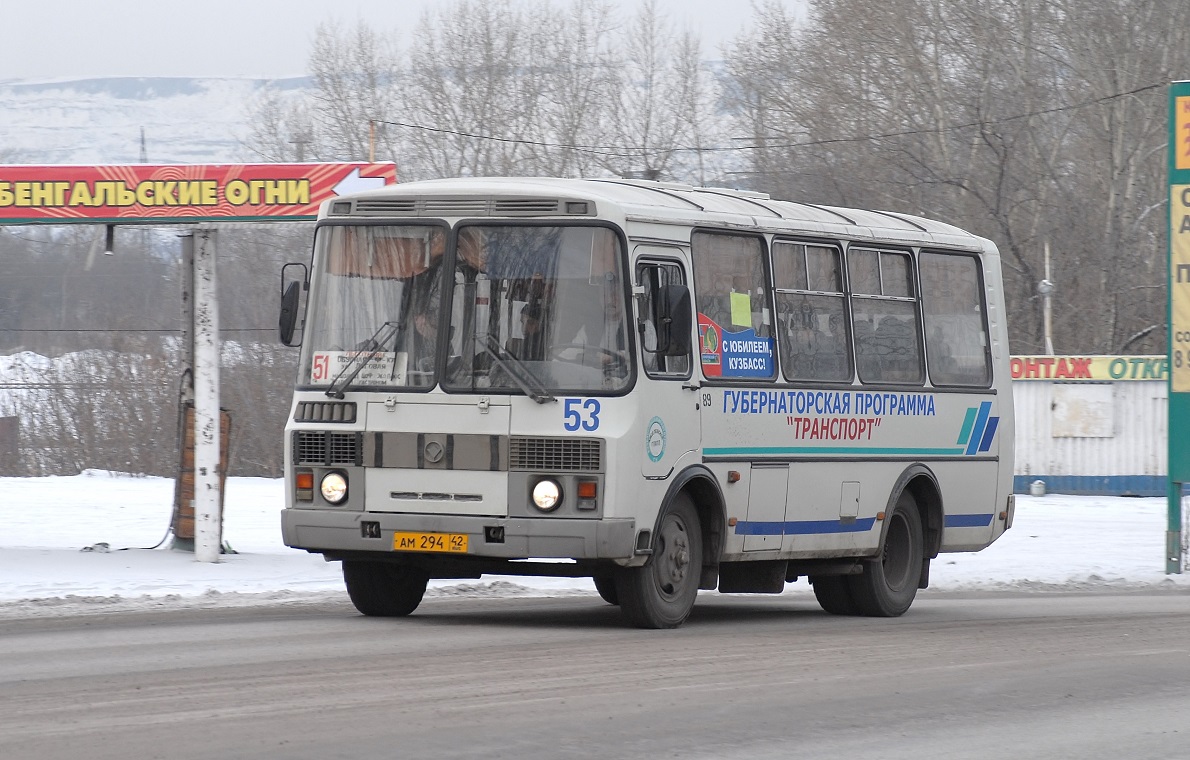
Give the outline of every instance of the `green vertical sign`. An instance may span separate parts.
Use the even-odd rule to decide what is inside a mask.
[[[1166,573],[1181,573],[1183,565],[1181,485],[1190,481],[1190,81],[1171,83],[1170,95],[1169,172],[1169,298],[1169,334],[1168,453],[1168,517],[1166,551]]]

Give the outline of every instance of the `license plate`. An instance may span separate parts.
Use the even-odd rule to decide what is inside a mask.
[[[394,537],[394,550],[399,551],[433,552],[452,553],[466,553],[468,545],[468,535],[451,533],[409,532],[395,532]]]

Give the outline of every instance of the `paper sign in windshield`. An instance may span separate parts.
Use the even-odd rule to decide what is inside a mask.
[[[352,386],[405,386],[408,354],[404,352],[373,352],[365,359],[362,352],[352,351],[320,351],[313,353],[311,371],[311,385],[329,385],[341,375],[345,379],[359,368],[359,371],[351,382]],[[363,368],[358,367],[359,363],[363,363]]]

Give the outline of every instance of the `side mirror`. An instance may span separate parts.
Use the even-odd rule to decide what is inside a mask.
[[[691,350],[691,337],[692,322],[690,292],[686,285],[666,285],[659,288],[654,301],[654,322],[657,334],[657,354],[665,356],[688,356]]]
[[[307,270],[305,264],[286,264],[282,270],[281,301],[279,319],[279,333],[281,343],[287,346],[298,346],[301,342],[300,332],[295,340],[294,335],[300,310],[303,292],[308,288]]]

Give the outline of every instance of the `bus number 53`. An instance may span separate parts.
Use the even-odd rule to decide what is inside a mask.
[[[568,398],[564,400],[564,429],[568,431],[577,431],[581,429],[587,431],[596,431],[599,426],[600,403],[598,399],[590,398],[586,399]]]

